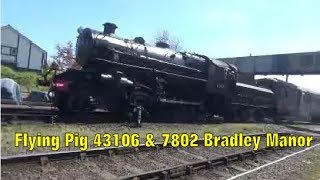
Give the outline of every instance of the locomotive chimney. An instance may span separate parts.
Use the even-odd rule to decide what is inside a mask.
[[[105,23],[103,24],[104,28],[104,34],[114,34],[116,29],[117,29],[117,26],[113,23]]]

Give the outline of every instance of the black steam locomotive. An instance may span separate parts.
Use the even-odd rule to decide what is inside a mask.
[[[69,70],[54,77],[52,85],[50,89],[55,95],[52,101],[61,111],[84,111],[99,108],[105,108],[109,111],[117,113],[135,121],[139,124],[143,116],[147,114],[154,118],[159,115],[174,113],[171,110],[176,108],[188,113],[192,112],[195,116],[204,118],[217,115],[233,118],[235,114],[249,107],[272,110],[273,106],[270,103],[272,92],[265,89],[238,83],[237,78],[238,74],[237,69],[234,65],[212,59],[200,54],[172,51],[166,42],[157,42],[155,46],[148,45],[142,37],[137,37],[132,40],[119,38],[115,34],[116,25],[111,23],[105,23],[103,32],[87,28],[78,30],[79,34],[76,47],[76,60],[82,66],[82,70]],[[263,97],[271,97],[266,102],[262,100],[252,96]],[[184,118],[191,117],[195,120],[194,116],[184,116]],[[165,113],[158,110],[167,109]]]

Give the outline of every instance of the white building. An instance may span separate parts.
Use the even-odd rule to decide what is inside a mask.
[[[20,33],[10,25],[6,25],[1,27],[1,63],[6,64],[10,64],[14,66],[14,67],[33,70],[42,71],[43,67],[47,62],[47,52],[35,44],[29,39]]]

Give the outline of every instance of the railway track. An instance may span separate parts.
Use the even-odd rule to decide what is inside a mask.
[[[264,169],[267,169],[268,167],[276,165],[276,164],[308,151],[319,147],[320,146],[319,142],[310,147],[306,148],[289,149],[285,148],[279,149],[262,149],[254,154],[249,154],[249,152],[245,155],[240,155],[241,158],[235,156],[228,160],[224,162],[220,161],[221,163],[218,162],[213,165],[205,167],[196,170],[192,173],[188,175],[189,179],[225,179],[229,180],[240,179],[260,179],[256,176],[252,176],[249,178],[246,176],[250,176],[250,174],[258,173]],[[276,169],[269,172],[271,175],[263,177],[263,179],[281,179],[281,176],[273,176],[274,171],[276,171],[280,173],[283,169]],[[288,175],[287,179],[299,179]],[[288,169],[293,168],[289,166]],[[186,177],[185,174],[181,176]],[[170,178],[173,179],[178,179],[176,178]],[[304,161],[303,159],[300,161]],[[282,173],[285,174],[285,172]]]
[[[290,125],[284,125],[285,127],[298,131],[307,132],[311,133],[320,134],[320,130],[316,130],[309,128],[301,127]],[[307,123],[306,125],[308,125]],[[318,123],[317,125],[319,125]]]
[[[232,176],[249,171],[245,166],[250,165],[254,167],[258,167],[264,163],[270,163],[270,155],[277,153],[279,159],[281,158],[280,154],[284,154],[280,152],[285,150],[281,149],[269,148],[263,148],[256,151],[248,151],[226,155],[222,157],[215,158],[202,161],[189,163],[167,168],[146,172],[141,173],[127,176],[122,176],[118,178],[122,180],[143,179],[162,179],[166,180],[171,179],[188,179],[199,179],[200,176],[202,180],[203,179],[214,179],[207,176],[207,171],[211,171],[212,175],[219,179],[233,179]],[[257,158],[259,156],[259,162],[252,162],[253,159]],[[198,171],[206,171],[205,174],[198,173]],[[246,160],[248,163],[251,159],[251,163],[246,164]],[[287,152],[283,153],[286,154]]]
[[[219,177],[225,179],[258,167],[276,160],[288,155],[301,149],[277,148],[262,147],[256,151],[249,148],[243,148],[233,151],[225,148],[226,152],[222,152],[215,150],[210,150],[211,154],[208,158],[199,153],[205,149],[198,150],[190,148],[189,150],[174,148],[170,146],[164,147],[162,143],[156,143],[154,148],[147,147],[143,144],[136,147],[116,147],[93,149],[84,152],[80,151],[71,151],[23,155],[2,157],[1,161],[3,169],[7,170],[13,167],[26,164],[30,167],[30,163],[36,163],[40,166],[61,166],[58,164],[70,164],[74,165],[73,160],[80,164],[76,166],[88,166],[81,163],[90,164],[98,161],[98,163],[106,163],[108,168],[99,169],[110,175],[110,179],[170,179],[190,177],[197,180],[199,177],[213,179],[205,174],[211,173],[211,176]],[[124,161],[119,159],[119,157],[126,158],[134,156],[139,156],[130,161],[126,160],[126,167],[132,172],[114,172],[113,169],[122,169],[118,166]],[[151,167],[150,163],[156,161],[155,163],[162,166],[164,162],[162,159],[154,156],[158,156],[167,157],[160,154],[169,152],[168,163],[165,167]],[[178,159],[182,156],[192,156],[196,158],[189,161]],[[251,134],[250,136],[265,136],[265,134]],[[150,162],[143,162],[147,167],[138,162],[143,160]],[[199,139],[198,143],[203,145],[203,139]],[[279,133],[279,135],[291,135],[288,133]],[[181,153],[177,156],[173,151]],[[146,154],[150,158],[143,159]],[[179,163],[174,163],[170,161],[176,161]],[[138,167],[142,170],[137,170]],[[103,166],[99,164],[99,167]],[[82,171],[80,173],[86,173]]]
[[[122,180],[145,179],[162,179],[166,180],[173,179],[227,179],[229,180],[238,178],[255,171],[276,163],[294,155],[302,153],[307,150],[320,146],[319,140],[317,139],[316,144],[312,146],[305,149],[303,148],[291,149],[293,148],[278,148],[264,147],[255,151],[250,150],[228,154],[220,157],[216,157],[194,162],[187,163],[171,167],[149,171],[130,175],[117,177]]]
[[[73,113],[69,114],[61,113],[55,108],[48,106],[33,106],[21,105],[5,104],[1,104],[1,116],[4,121],[11,122],[12,120],[21,121],[28,121],[30,122],[37,121],[53,123],[56,122],[66,122],[64,123],[73,122],[119,122],[115,115],[115,114],[108,112],[104,110],[100,110],[85,112],[81,112]]]
[[[1,104],[1,116],[5,121],[18,120],[34,120],[47,121],[57,116],[58,112],[57,110],[49,106],[35,106],[21,105],[5,104]]]
[[[23,101],[19,104],[21,105],[30,106],[44,106],[51,107],[52,105],[52,103],[50,102],[39,102],[27,101]],[[1,99],[1,105],[16,105],[16,102],[12,100],[6,99]]]
[[[1,104],[1,117],[5,122],[9,122],[12,120],[32,120],[49,122],[53,122],[54,118],[58,115],[58,111],[55,109],[49,106],[33,106],[21,105],[5,104]]]

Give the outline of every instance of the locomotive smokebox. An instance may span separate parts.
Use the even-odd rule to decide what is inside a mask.
[[[114,23],[107,23],[109,22],[103,24],[104,28],[104,34],[115,34],[115,29],[116,31],[117,27]]]

